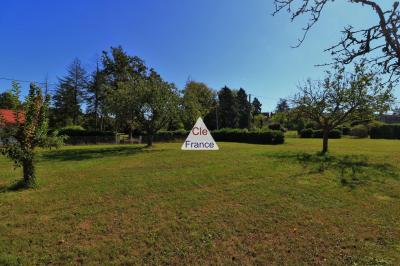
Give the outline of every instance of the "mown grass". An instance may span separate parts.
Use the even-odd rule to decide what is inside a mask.
[[[38,153],[38,189],[12,191],[8,188],[22,175],[4,157],[0,158],[0,265],[69,264],[260,264],[301,265],[309,264],[400,265],[400,141],[344,139],[330,141],[330,156],[322,157],[316,155],[321,145],[321,140],[288,138],[285,145],[271,146],[229,143],[219,143],[220,152],[180,152],[180,143],[158,144],[151,150],[138,146],[93,146],[65,147],[61,150],[43,151]]]

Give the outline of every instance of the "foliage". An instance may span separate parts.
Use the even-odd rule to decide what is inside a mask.
[[[4,145],[0,148],[2,154],[7,156],[14,162],[16,166],[22,166],[23,170],[23,181],[26,186],[35,186],[35,147],[42,147],[46,148],[59,147],[63,142],[63,138],[54,135],[48,136],[48,130],[47,111],[50,98],[47,95],[46,98],[43,97],[41,89],[35,85],[31,84],[28,96],[25,103],[24,115],[25,119],[22,123],[19,118],[22,114],[18,106],[14,106],[14,110],[16,118],[17,125],[6,129],[7,135],[3,137]],[[19,87],[17,83],[14,83],[15,89],[14,97],[19,99]]]
[[[376,125],[371,127],[370,131],[370,135],[371,139],[400,139],[400,125],[392,124],[384,124],[382,125]]]
[[[16,107],[20,108],[22,105],[23,104],[19,101],[21,100],[14,95],[17,95],[18,94],[20,89],[20,85],[17,82],[13,81],[11,90],[5,92],[1,94],[0,95],[0,109],[13,109]]]
[[[300,135],[301,138],[322,138],[324,137],[323,130],[315,130],[311,128],[308,128],[301,130],[299,135]],[[337,139],[341,138],[342,132],[342,131],[338,129],[334,129],[329,131],[328,138],[331,139]]]
[[[215,106],[215,93],[205,84],[200,82],[190,81],[185,85],[183,92],[181,113],[181,117],[183,122],[186,129],[191,129],[191,128],[199,117],[206,117],[211,111]]]
[[[352,136],[360,138],[367,138],[369,133],[368,127],[365,125],[357,125],[353,127],[352,127],[350,132],[350,136]]]

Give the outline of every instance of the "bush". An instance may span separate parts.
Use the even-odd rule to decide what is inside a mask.
[[[323,138],[323,130],[314,130],[310,128],[306,128],[308,129],[303,129],[300,133],[300,137],[303,138]],[[331,139],[337,139],[341,138],[342,134],[342,131],[337,129],[334,129],[330,131],[328,137]]]
[[[224,129],[212,131],[212,135],[215,141],[232,142],[250,143],[257,144],[280,144],[284,143],[284,135],[282,131],[263,130],[259,130],[249,131],[246,129],[230,129],[226,128]]]
[[[307,128],[300,131],[300,137],[303,138],[312,138],[313,136],[313,131],[315,131],[311,128]]]
[[[370,131],[370,135],[371,139],[400,139],[400,125],[396,124],[390,125],[383,124],[385,125],[376,125],[371,127]]]
[[[272,123],[268,125],[268,128],[271,130],[281,130],[282,128],[280,124],[278,123]]]
[[[362,138],[367,138],[368,136],[368,127],[364,125],[357,125],[353,127],[352,126],[350,133],[350,135],[355,137]]]
[[[350,127],[346,126],[342,126],[342,135],[350,135],[351,129]]]

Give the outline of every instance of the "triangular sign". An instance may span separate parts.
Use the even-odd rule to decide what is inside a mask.
[[[219,148],[217,144],[212,137],[210,132],[207,128],[202,119],[199,117],[196,122],[189,135],[183,144],[181,148],[183,150],[219,150]]]

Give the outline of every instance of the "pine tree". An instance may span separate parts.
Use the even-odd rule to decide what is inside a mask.
[[[95,130],[99,130],[103,131],[104,127],[102,123],[105,113],[106,87],[106,77],[104,71],[100,70],[97,65],[96,71],[92,75],[91,79],[87,88],[86,103],[87,101],[87,111],[89,115],[93,116],[93,119],[94,125],[92,125]]]
[[[262,105],[258,99],[258,98],[255,97],[252,103],[252,116],[254,117],[260,114],[261,114],[262,109]]]
[[[247,128],[249,127],[250,115],[250,105],[247,98],[247,95],[244,89],[240,88],[238,92],[237,91],[236,99],[238,111],[238,124],[239,128]]]
[[[82,113],[81,109],[81,105],[84,100],[87,87],[88,87],[88,79],[86,71],[83,67],[79,59],[75,59],[72,64],[68,67],[67,71],[67,75],[59,80],[56,92],[53,99],[58,122],[61,126],[65,126],[69,124],[77,125],[79,123],[79,119]]]
[[[223,88],[218,92],[219,106],[218,114],[219,118],[219,122],[220,128],[237,128],[238,126],[238,113],[236,100],[234,94],[232,90],[225,86],[224,88]]]

